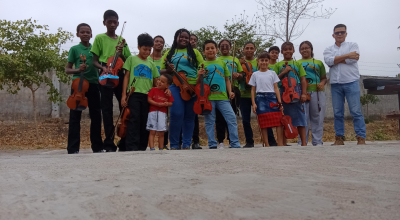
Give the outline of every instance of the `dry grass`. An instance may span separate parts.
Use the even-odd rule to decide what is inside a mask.
[[[34,123],[29,121],[7,122],[0,122],[0,150],[8,150],[45,149],[66,149],[67,145],[68,127],[67,121],[60,119],[50,119],[41,122],[38,126],[39,132],[39,139],[36,135]],[[382,119],[367,124],[367,140],[372,141],[395,140],[399,140],[399,130],[398,120],[390,120]],[[84,119],[81,124],[81,148],[90,148],[89,131],[89,119]],[[333,126],[333,121],[326,121],[324,125],[324,134],[323,141],[330,142],[334,141],[335,134]],[[352,123],[352,121],[345,121],[346,133],[346,140],[351,141],[355,141],[355,135]],[[207,145],[207,138],[204,127],[204,119],[200,117],[200,144],[203,146]],[[260,143],[260,136],[255,118],[252,122],[254,137],[256,143]],[[240,143],[245,145],[245,138],[242,124],[240,120],[238,120],[238,127]],[[297,142],[297,138],[289,141],[289,142],[293,143]],[[224,144],[229,144],[226,140]],[[104,131],[102,135],[104,136]]]

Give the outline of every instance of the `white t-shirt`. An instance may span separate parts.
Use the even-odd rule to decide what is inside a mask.
[[[280,80],[276,73],[271,70],[269,70],[265,72],[258,71],[253,73],[250,79],[249,84],[249,85],[257,87],[256,88],[256,93],[275,92],[274,87],[274,83],[278,83]]]

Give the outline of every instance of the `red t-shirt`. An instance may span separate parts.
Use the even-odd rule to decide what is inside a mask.
[[[174,100],[172,95],[169,97],[161,90],[155,87],[153,88],[152,88],[148,94],[148,96],[152,98],[154,102],[160,103],[169,102],[173,102]],[[154,105],[150,105],[149,112],[157,111],[161,111],[162,112],[167,113],[167,107],[159,107]]]

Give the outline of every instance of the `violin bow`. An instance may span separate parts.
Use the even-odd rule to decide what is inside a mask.
[[[235,63],[235,59],[236,51],[235,53],[236,45],[236,40],[234,40],[233,45],[232,51],[233,53],[232,68],[231,83],[232,91],[233,89],[233,76]]]

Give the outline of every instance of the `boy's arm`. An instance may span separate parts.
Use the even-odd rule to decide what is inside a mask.
[[[86,67],[86,65],[85,64],[81,64],[79,67],[79,69],[73,69],[72,66],[73,68],[73,63],[69,62],[68,62],[66,67],[65,68],[65,72],[68,74],[75,74],[85,71]]]
[[[233,99],[235,96],[234,92],[232,92],[231,84],[229,78],[230,77],[225,77],[226,88],[230,99]]]
[[[102,66],[99,62],[99,56],[97,56],[94,52],[93,55],[93,64],[96,68],[101,69],[104,71],[102,72],[107,72],[107,68]]]
[[[121,101],[121,105],[122,107],[126,107],[127,105],[126,95],[127,87],[129,82],[130,76],[130,71],[126,70],[125,76],[124,77],[122,93]]]
[[[256,88],[255,86],[252,86],[251,91],[251,99],[253,108],[253,112],[256,113],[257,106],[255,102],[255,98]]]
[[[159,77],[157,77],[153,79],[153,87],[156,87],[157,86],[157,82],[159,79]]]
[[[159,105],[163,103],[158,103],[154,101],[151,97],[152,96],[148,96],[148,103],[151,105],[158,106],[156,107],[161,107],[161,105]]]

